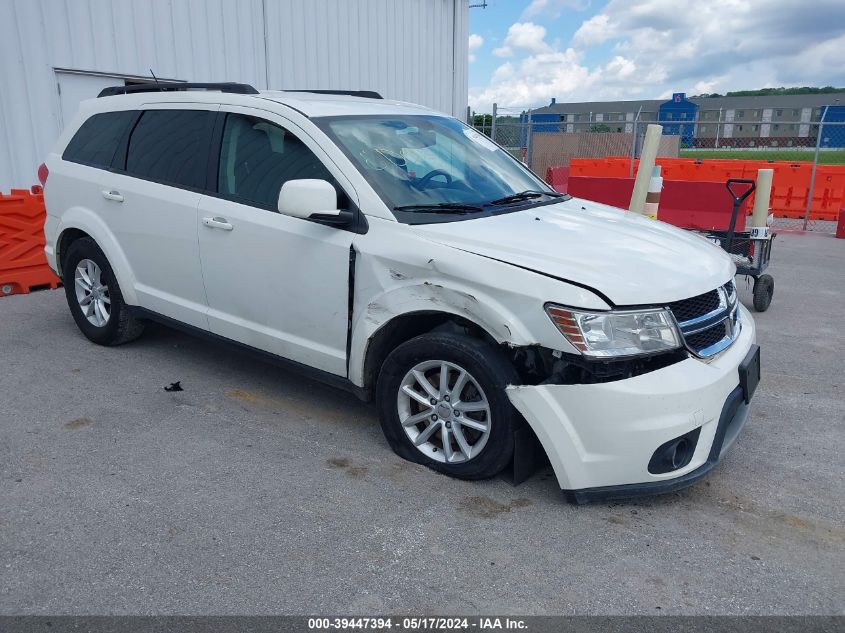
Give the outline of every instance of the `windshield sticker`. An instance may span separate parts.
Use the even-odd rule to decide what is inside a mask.
[[[463,128],[463,134],[470,140],[484,148],[490,151],[494,151],[499,149],[488,137],[470,128]]]

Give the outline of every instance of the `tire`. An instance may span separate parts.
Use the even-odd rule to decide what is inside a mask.
[[[144,329],[144,323],[131,315],[123,299],[122,294],[109,262],[97,244],[91,238],[80,238],[70,245],[63,261],[63,283],[69,308],[78,327],[87,338],[97,344],[108,346],[119,345],[138,338]]]
[[[428,333],[407,341],[392,351],[382,365],[377,384],[376,399],[383,432],[392,449],[402,458],[425,465],[437,471],[456,478],[472,480],[490,478],[502,471],[512,459],[514,448],[513,434],[519,419],[505,392],[506,385],[517,383],[517,375],[513,366],[500,350],[482,341],[463,335],[448,333]],[[424,377],[433,391],[426,389],[413,372],[415,370]],[[439,390],[444,365],[448,390]],[[406,388],[427,397],[410,397]],[[434,393],[438,396],[436,405],[431,404]],[[458,386],[462,371],[467,374]],[[419,422],[407,424],[413,418]]]
[[[774,291],[774,281],[772,276],[765,274],[760,276],[755,280],[753,290],[753,305],[756,311],[761,312],[765,312],[769,307],[771,303]]]

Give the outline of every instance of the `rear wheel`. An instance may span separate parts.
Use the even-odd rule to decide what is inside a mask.
[[[63,283],[69,308],[78,327],[89,340],[102,345],[117,345],[137,338],[143,331],[144,323],[132,316],[123,300],[122,294],[111,267],[99,246],[91,238],[82,238],[72,242],[63,261]]]
[[[495,347],[467,336],[448,333],[433,333],[417,337],[397,347],[384,362],[378,381],[377,398],[383,431],[393,450],[403,458],[426,465],[435,470],[461,479],[479,479],[492,477],[506,467],[513,454],[513,436],[517,415],[505,394],[505,387],[516,382],[516,373],[508,359]]]
[[[753,305],[756,311],[761,312],[765,312],[769,307],[772,300],[774,289],[774,281],[772,276],[765,274],[760,276],[755,280],[753,290]]]

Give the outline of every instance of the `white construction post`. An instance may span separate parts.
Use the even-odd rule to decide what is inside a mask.
[[[773,177],[773,169],[759,169],[757,176],[754,203],[752,213],[750,232],[750,237],[754,239],[770,239],[770,231],[768,225],[769,206]],[[752,256],[752,265],[756,265],[759,261],[761,255],[762,249],[756,247]]]
[[[658,210],[660,195],[662,190],[663,180],[661,173],[661,167],[656,164],[653,168],[650,180],[644,208],[644,214],[653,219],[658,219]]]
[[[656,124],[649,124],[645,135],[630,204],[629,211],[644,214],[646,199],[663,128]]]
[[[751,237],[758,239],[766,239],[769,235],[768,223],[769,207],[773,178],[773,169],[759,169],[756,182],[755,197],[752,213],[751,224]]]

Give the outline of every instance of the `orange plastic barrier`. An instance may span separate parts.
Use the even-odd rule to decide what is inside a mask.
[[[812,168],[811,162],[717,159],[691,159],[658,157],[655,162],[661,166],[664,181],[714,182],[724,183],[731,178],[756,178],[758,169],[766,168],[774,170],[770,207],[776,217],[803,218],[806,213]],[[825,220],[837,220],[840,207],[845,203],[845,165],[818,165],[810,208],[810,219]],[[575,176],[610,178],[627,177],[630,169],[630,157],[609,157],[604,159],[571,159],[570,164],[570,175]],[[752,208],[754,200],[753,194],[747,201],[748,209]],[[635,173],[639,161],[635,160]]]
[[[819,165],[817,169],[811,209],[811,218],[815,213],[819,219],[837,221],[840,209],[845,199],[845,170],[842,166],[826,165]]]
[[[16,294],[27,294],[33,290],[55,288],[60,285],[60,280],[48,267],[44,251],[45,239],[43,229],[46,218],[43,194],[33,194],[29,191],[12,189],[9,195],[0,194],[0,297]]]
[[[573,159],[570,163],[570,174],[574,176],[628,177],[630,168],[630,158],[626,157],[608,157],[604,158],[593,158]]]

